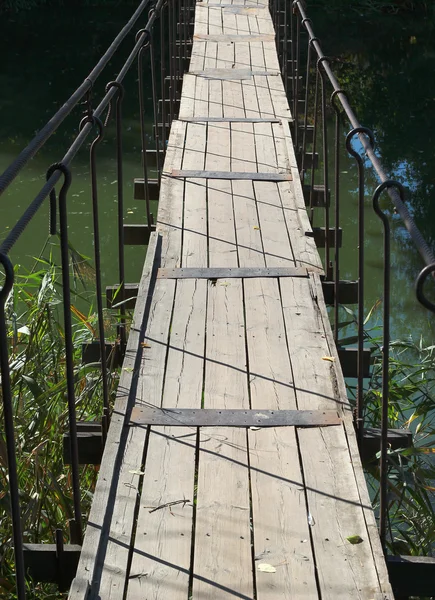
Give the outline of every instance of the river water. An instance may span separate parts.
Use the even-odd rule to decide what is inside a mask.
[[[408,201],[418,225],[428,241],[433,244],[435,236],[434,150],[435,146],[435,79],[431,76],[435,54],[435,25],[429,21],[388,15],[361,15],[351,9],[342,17],[319,9],[309,11],[326,54],[336,58],[334,66],[361,123],[375,130],[379,154],[387,171],[403,182],[408,190]],[[83,80],[132,13],[131,5],[97,10],[91,9],[44,8],[12,17],[4,17],[0,24],[0,172],[6,167],[46,121]],[[431,316],[417,304],[412,286],[421,262],[397,216],[392,214],[392,337],[422,336],[429,342],[434,339]],[[75,110],[0,200],[0,232],[2,239],[43,184],[47,167],[62,157],[77,131],[79,112]],[[98,156],[103,285],[116,283],[117,232],[116,167],[113,134],[109,131]],[[124,166],[126,222],[145,222],[144,202],[133,200],[133,178],[141,176],[140,147],[137,95],[137,73],[133,70],[127,78],[124,116]],[[70,241],[83,254],[93,256],[88,150],[84,149],[76,158],[73,168],[73,183],[69,197],[70,213],[69,223]],[[341,279],[353,279],[356,275],[357,188],[356,169],[343,147],[341,157],[343,250],[341,254]],[[382,299],[382,228],[371,207],[370,193],[377,184],[374,175],[369,172],[367,183],[366,222],[366,310]],[[47,237],[48,213],[45,206],[10,255],[16,262],[30,267]],[[138,281],[145,251],[142,247],[126,248],[126,281]],[[133,44],[132,34],[123,42],[121,55],[108,66],[104,82],[114,77]],[[102,86],[97,85],[95,92],[96,99]]]

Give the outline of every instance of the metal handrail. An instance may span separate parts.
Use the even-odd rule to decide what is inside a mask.
[[[182,73],[182,61],[176,61],[177,37],[175,23],[180,11],[181,0],[143,0],[103,56],[78,88],[0,176],[0,195],[5,191],[33,156],[38,152],[71,112],[84,98],[86,111],[77,135],[61,160],[49,167],[44,184],[0,245],[0,261],[5,277],[3,286],[0,290],[0,358],[2,397],[6,439],[15,561],[17,600],[25,600],[25,571],[17,470],[12,393],[10,378],[8,331],[5,307],[14,282],[14,268],[8,255],[46,199],[50,199],[50,235],[56,234],[59,219],[63,299],[63,307],[68,416],[72,475],[72,491],[74,520],[70,522],[70,540],[75,543],[81,543],[83,533],[82,528],[81,500],[74,376],[68,238],[68,195],[71,182],[71,164],[94,128],[99,129],[90,149],[91,192],[95,265],[96,302],[102,383],[103,406],[102,411],[102,435],[104,443],[109,416],[108,372],[106,366],[105,336],[103,319],[97,174],[97,145],[102,138],[113,112],[115,120],[118,185],[118,215],[119,317],[118,334],[120,353],[126,348],[124,237],[123,225],[122,120],[121,105],[125,92],[123,80],[137,60],[138,68],[139,102],[141,128],[141,141],[148,231],[153,228],[148,185],[149,177],[146,159],[145,112],[143,89],[146,85],[143,55],[148,49],[150,57],[150,85],[153,101],[157,156],[166,149],[166,125],[174,119],[174,105],[177,100],[174,85]],[[146,8],[150,7],[145,27],[137,31],[133,47],[114,81],[109,81],[98,105],[93,109],[90,95],[94,84]],[[164,64],[157,65],[154,51],[153,30],[158,19],[163,22],[166,12],[171,23],[170,34],[166,40],[170,63],[170,91],[166,92]],[[160,93],[163,107],[167,93],[170,101],[170,118],[163,108],[163,133],[159,136],[158,107],[157,67],[161,73]],[[56,531],[56,543],[59,553],[63,551],[62,533]],[[57,201],[55,187],[62,177],[63,181]],[[184,26],[180,44],[187,42],[187,30]],[[108,108],[107,115],[103,124],[103,115]],[[184,59],[188,55],[184,47]]]
[[[344,115],[352,126],[346,137],[346,149],[355,160],[358,172],[358,270],[357,293],[357,390],[355,416],[355,426],[360,449],[363,443],[364,425],[364,270],[365,266],[364,247],[365,172],[366,166],[360,153],[351,143],[357,137],[380,182],[372,197],[374,211],[384,224],[384,285],[382,369],[382,395],[381,428],[379,532],[384,551],[386,548],[386,527],[388,516],[387,491],[387,478],[389,374],[390,320],[390,261],[390,226],[386,216],[379,206],[380,195],[386,191],[425,264],[416,280],[416,295],[419,302],[435,314],[435,304],[427,299],[424,293],[424,284],[429,276],[435,277],[435,255],[418,228],[405,203],[403,185],[393,180],[387,175],[375,150],[375,139],[372,131],[360,123],[345,92],[341,87],[331,67],[331,61],[323,52],[320,40],[316,37],[311,19],[307,15],[304,0],[294,0],[291,4],[282,0],[281,8],[276,0],[271,0],[270,7],[276,23],[279,11],[284,10],[284,22],[289,21],[290,35],[284,30],[284,47],[278,42],[278,50],[281,55],[283,75],[287,76],[288,55],[291,55],[291,83],[290,98],[293,108],[295,145],[299,149],[299,128],[302,128],[302,143],[299,163],[302,181],[306,174],[306,159],[311,156],[310,195],[309,201],[310,219],[313,219],[314,167],[318,128],[323,136],[323,174],[325,217],[325,277],[334,283],[334,338],[337,345],[340,341],[338,333],[340,294],[339,243],[340,195],[339,159],[341,119]],[[334,261],[330,261],[330,221],[328,179],[327,107],[325,85],[328,81],[332,89],[330,104],[335,113],[335,147],[334,151],[335,173],[334,189],[335,249]],[[299,81],[303,79],[300,74],[301,27],[307,32],[307,63],[305,83],[305,107],[302,125],[299,118]],[[313,137],[312,150],[306,155],[308,120],[308,105],[312,54],[316,63],[313,115]],[[318,115],[319,109],[322,116],[322,123],[320,128]],[[290,87],[286,81],[286,90]]]
[[[294,0],[293,5],[298,9],[302,23],[308,33],[312,48],[314,48],[318,58],[322,60],[322,66],[353,129],[362,128],[354,112],[345,93],[341,88],[337,79],[330,65],[330,59],[324,54],[319,40],[314,33],[311,21],[307,16],[302,0]],[[388,193],[390,197],[424,262],[428,265],[435,263],[435,255],[421,233],[403,201],[400,196],[394,188],[389,188]],[[373,146],[364,134],[358,132],[358,137],[362,145],[365,152],[377,174],[382,184],[390,179],[384,170],[380,160],[376,154]]]

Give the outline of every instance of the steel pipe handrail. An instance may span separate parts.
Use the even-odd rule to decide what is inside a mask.
[[[303,25],[308,33],[311,46],[315,51],[319,60],[322,59],[322,65],[327,76],[353,129],[357,129],[361,126],[350,104],[346,95],[341,89],[340,85],[331,68],[329,59],[324,54],[319,41],[314,32],[311,21],[308,18],[302,0],[294,0],[293,6],[297,7],[301,17]],[[435,255],[418,228],[405,204],[401,199],[396,189],[391,187],[386,190],[422,258],[426,265],[435,264]],[[389,182],[390,178],[385,172],[379,158],[376,154],[372,146],[364,134],[357,134],[365,152],[382,183]]]
[[[0,176],[0,197],[14,180],[21,170],[36,154],[64,120],[79,103],[85,95],[91,91],[95,83],[125,38],[130,32],[136,22],[151,1],[152,0],[143,0],[127,23],[114,40],[102,57],[82,83],[68,99],[64,104],[52,117]]]

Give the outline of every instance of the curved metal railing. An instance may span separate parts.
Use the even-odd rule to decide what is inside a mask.
[[[138,87],[143,175],[143,197],[146,203],[147,225],[143,244],[154,227],[150,203],[150,184],[159,185],[169,126],[176,116],[180,95],[179,85],[188,59],[188,22],[191,16],[192,3],[179,0],[142,0],[136,10],[84,81],[0,176],[0,195],[11,185],[26,165],[57,130],[68,115],[80,104],[84,104],[85,114],[80,123],[79,131],[73,142],[59,161],[48,168],[45,183],[0,244],[0,261],[5,278],[0,294],[0,359],[4,428],[6,441],[17,594],[18,600],[24,600],[26,595],[26,581],[14,426],[13,393],[11,386],[8,331],[6,305],[14,283],[14,269],[9,253],[40,209],[49,198],[50,218],[49,234],[55,236],[59,221],[67,391],[67,397],[72,483],[72,499],[74,519],[70,523],[70,543],[81,544],[83,531],[77,430],[75,376],[69,259],[68,220],[68,194],[73,174],[72,165],[75,157],[95,128],[97,133],[90,146],[90,168],[97,318],[103,405],[101,414],[103,442],[110,417],[106,347],[101,274],[101,256],[99,222],[99,204],[97,178],[97,158],[98,148],[113,114],[116,122],[117,198],[118,204],[118,261],[119,285],[118,350],[122,358],[126,345],[124,238],[123,162],[122,139],[122,102],[126,92],[123,82],[128,72],[136,65],[138,69]],[[119,52],[120,45],[145,14],[145,26],[137,30],[134,44],[115,80],[108,82],[103,96],[94,109],[93,88],[112,58]],[[155,150],[147,148],[145,87],[151,92],[154,116]],[[158,180],[151,181],[147,155],[155,151]],[[63,536],[56,533],[55,541],[58,553],[63,553]],[[54,188],[60,181],[61,185],[58,199]],[[150,56],[145,65],[144,57],[147,52]],[[161,31],[156,30],[157,20]],[[159,43],[158,60],[156,49]]]

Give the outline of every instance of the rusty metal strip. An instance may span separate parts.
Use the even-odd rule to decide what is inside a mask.
[[[185,75],[192,75],[209,79],[248,80],[256,76],[279,76],[281,75],[279,71],[254,71],[247,69],[225,69],[210,69],[203,71],[190,71]]]
[[[219,267],[217,268],[159,268],[157,277],[161,279],[206,279],[215,280],[220,279],[241,278],[245,279],[249,278],[292,277],[308,277],[308,272],[306,267],[282,267],[260,268],[235,268]]]
[[[226,10],[224,11],[228,13],[239,14],[260,14],[266,10],[268,6],[264,4],[252,5],[241,5],[225,4],[209,3],[205,3],[201,2],[196,4],[197,7],[204,8],[221,8]]]
[[[271,118],[253,118],[245,117],[247,118],[239,117],[179,117],[178,120],[183,122],[194,123],[240,123],[275,123],[280,124],[283,119]]]
[[[292,175],[289,173],[266,173],[244,172],[207,171],[199,170],[182,170],[172,169],[170,173],[165,173],[163,175],[180,178],[196,178],[213,179],[236,180],[268,181],[274,182],[287,181],[292,181]]]
[[[194,41],[207,41],[221,43],[232,43],[267,42],[275,42],[275,34],[215,34],[196,34],[192,37]]]
[[[133,407],[130,421],[130,425],[147,426],[180,426],[201,427],[205,426],[214,427],[280,427],[287,426],[308,428],[340,425],[342,421],[335,410],[269,410],[219,409],[167,409],[143,407]]]

